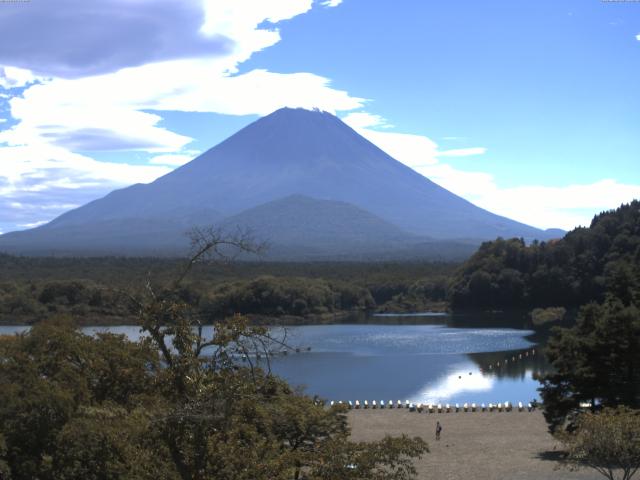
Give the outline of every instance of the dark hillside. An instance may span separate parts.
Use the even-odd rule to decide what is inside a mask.
[[[556,306],[577,306],[593,301],[601,302],[608,293],[628,304],[633,301],[640,302],[640,202],[636,200],[615,210],[608,211],[595,216],[589,228],[578,228],[568,233],[561,240],[545,242],[534,242],[528,246],[520,239],[500,239],[482,244],[479,250],[456,273],[450,289],[450,298],[454,307]]]

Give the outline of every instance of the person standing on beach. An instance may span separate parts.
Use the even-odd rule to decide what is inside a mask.
[[[438,420],[436,427],[436,441],[438,441],[440,440],[441,430],[442,432],[442,427],[439,421]]]

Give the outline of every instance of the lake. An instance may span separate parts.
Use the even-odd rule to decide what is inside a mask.
[[[427,403],[451,403],[528,402],[538,396],[539,383],[532,377],[549,369],[538,349],[541,340],[526,328],[505,328],[504,325],[527,326],[517,319],[497,316],[487,320],[474,315],[438,315],[426,314],[373,316],[351,323],[287,327],[287,343],[293,347],[299,347],[300,352],[271,359],[272,370],[295,385],[304,386],[307,393],[331,400],[397,400]],[[134,326],[86,327],[82,330],[89,334],[106,330],[125,334],[132,339],[139,339],[139,328]],[[27,327],[0,326],[0,334],[21,331]]]

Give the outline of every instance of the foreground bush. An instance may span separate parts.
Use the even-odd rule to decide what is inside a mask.
[[[622,407],[617,409],[607,409],[597,414],[585,413],[578,419],[576,432],[569,434],[565,434],[560,436],[568,451],[568,462],[575,467],[588,466],[610,480],[631,480],[640,468],[640,412],[631,410]]]

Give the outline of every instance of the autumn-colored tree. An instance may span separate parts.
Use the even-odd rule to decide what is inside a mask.
[[[631,480],[640,468],[640,412],[621,407],[617,409],[606,409],[598,414],[584,413],[578,418],[576,432],[559,434],[568,451],[568,463],[573,467],[582,467],[586,466],[595,470],[609,480]]]

